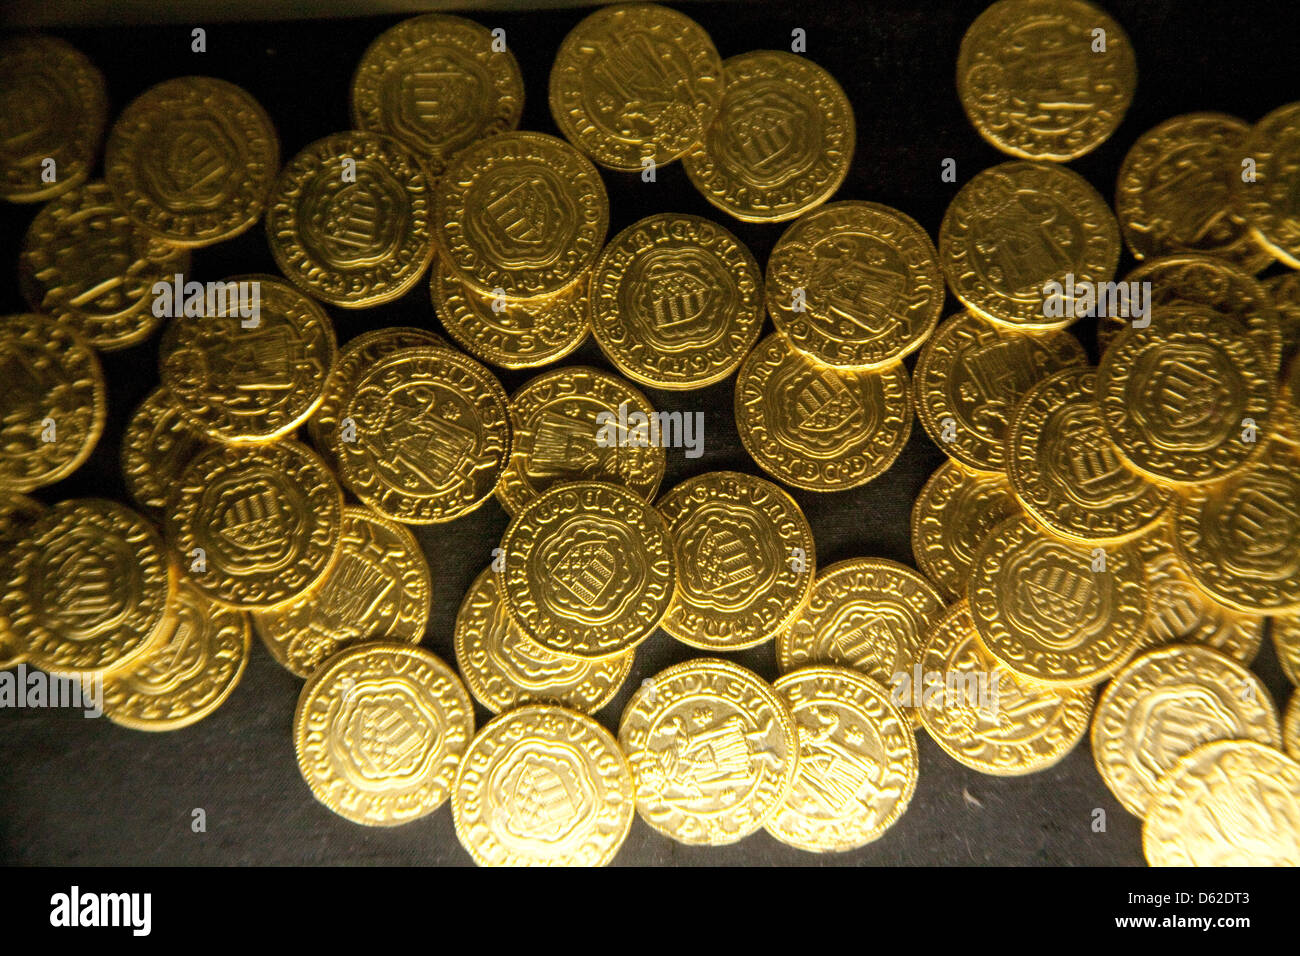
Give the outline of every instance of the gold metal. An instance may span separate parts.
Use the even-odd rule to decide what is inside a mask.
[[[138,505],[156,517],[163,515],[180,476],[191,461],[213,444],[182,414],[166,387],[158,387],[149,393],[133,413],[126,425],[122,441],[121,465],[128,492]]]
[[[1276,257],[1291,268],[1300,269],[1300,132],[1300,101],[1277,108],[1257,122],[1246,138],[1240,155],[1254,159],[1255,178],[1249,182],[1239,175],[1233,179],[1234,199],[1250,224],[1258,240]]]
[[[1022,509],[1004,475],[973,471],[953,461],[947,461],[933,473],[913,503],[911,521],[912,552],[917,565],[948,601],[965,597],[971,564],[982,541],[1003,520],[1022,513]]]

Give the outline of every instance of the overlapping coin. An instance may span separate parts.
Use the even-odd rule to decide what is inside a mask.
[[[154,515],[161,515],[165,510],[171,493],[178,479],[191,460],[212,444],[184,415],[168,390],[161,386],[149,393],[128,419],[122,441],[122,470],[128,492],[138,505]]]
[[[1300,101],[1276,108],[1252,127],[1242,148],[1242,156],[1254,160],[1254,176],[1249,179],[1240,175],[1233,181],[1234,197],[1259,241],[1275,256],[1290,267],[1300,269]]]

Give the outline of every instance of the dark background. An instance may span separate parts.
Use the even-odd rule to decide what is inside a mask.
[[[256,638],[245,676],[228,701],[208,719],[180,731],[149,735],[82,717],[79,711],[0,710],[0,862],[30,864],[469,864],[454,834],[449,806],[399,829],[354,826],[316,803],[298,773],[291,737],[292,714],[301,682],[276,664]],[[709,30],[723,58],[758,48],[789,49],[792,28],[807,30],[807,56],[838,78],[856,111],[857,147],[849,176],[836,197],[878,201],[912,214],[934,237],[949,199],[975,172],[1008,158],[984,143],[967,121],[956,96],[954,77],[959,41],[984,1],[920,4],[896,0],[838,4],[805,2],[692,3],[679,6]],[[852,853],[818,857],[783,846],[762,832],[726,848],[685,848],[637,821],[615,864],[1142,864],[1140,823],[1115,801],[1095,771],[1086,739],[1057,767],[1021,779],[985,776],[956,764],[920,731],[920,782],[907,814],[877,842]],[[349,126],[348,93],[352,72],[367,44],[399,16],[328,22],[217,24],[54,30],[88,55],[107,74],[111,119],[147,86],[181,74],[213,74],[245,87],[265,106],[280,130],[282,162],[313,140]],[[1295,45],[1300,28],[1294,3],[1112,1],[1105,5],[1131,37],[1137,54],[1139,87],[1126,119],[1111,140],[1071,165],[1112,201],[1119,163],[1137,136],[1171,115],[1197,110],[1221,110],[1251,121],[1300,95]],[[864,488],[828,495],[791,490],[813,524],[820,565],[863,554],[912,563],[909,533],[910,504],[943,456],[916,424],[911,441],[891,471]],[[435,587],[426,646],[453,663],[452,630],[459,602],[504,532],[507,516],[494,499],[455,523],[414,529],[429,557]],[[128,500],[118,465],[122,428],[133,407],[157,384],[156,338],[137,347],[101,356],[109,382],[110,420],[94,455],[75,475],[35,494],[46,502],[91,494]],[[611,234],[647,214],[665,211],[696,213],[726,224],[764,261],[784,226],[734,222],[699,196],[678,163],[660,169],[656,184],[602,169],[611,202]],[[504,27],[528,88],[521,128],[557,133],[545,99],[549,67],[563,37],[588,9],[528,13],[467,13],[488,27]],[[646,390],[657,409],[706,412],[705,454],[693,461],[670,449],[663,489],[704,470],[734,469],[760,473],[738,443],[731,411],[734,379],[691,393]],[[200,282],[253,271],[276,272],[260,225],[234,240],[195,252],[192,276]],[[329,307],[341,343],[365,330],[392,325],[438,325],[423,281],[397,303],[359,312]],[[0,313],[25,311],[14,277],[22,237],[38,205],[0,207]],[[658,632],[641,646],[633,673],[618,697],[596,716],[612,731],[632,690],[647,676],[699,653]],[[1289,690],[1267,641],[1255,666],[1281,706]],[[729,656],[770,679],[777,677],[773,645]],[[610,368],[591,339],[564,363]],[[540,370],[497,371],[510,392]],[[207,28],[207,52],[190,53],[192,26]],[[1096,360],[1094,328],[1083,322],[1075,329]],[[958,183],[940,182],[945,157],[956,158]],[[206,810],[207,833],[190,831],[192,809]],[[1093,809],[1106,810],[1107,832],[1091,831]]]

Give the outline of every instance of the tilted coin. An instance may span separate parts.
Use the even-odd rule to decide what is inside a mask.
[[[506,393],[494,376],[482,365],[448,348],[418,347],[397,350],[378,360],[358,379],[343,409],[343,417],[355,423],[354,440],[339,442],[341,480],[355,495],[380,513],[406,523],[423,524],[448,521],[474,510],[490,496],[510,455],[511,439]]]
[[[753,51],[723,61],[725,93],[717,120],[707,129],[702,144],[682,158],[689,179],[709,202],[738,219],[757,222],[789,220],[827,200],[846,178],[855,146],[855,125],[852,107],[839,84],[829,73],[804,57],[780,51]]]
[[[630,378],[647,386],[670,389],[691,389],[717,382],[733,373],[758,339],[764,319],[762,272],[750,251],[730,231],[703,218],[675,213],[658,213],[632,224],[609,241],[596,265],[591,287],[591,326],[598,345],[613,365]]]
[[[618,486],[600,482],[559,483],[524,506],[510,522],[500,545],[504,566],[501,584],[510,614],[529,638],[556,654],[587,660],[627,652],[657,628],[672,599],[676,577],[675,556],[667,525],[657,511],[632,492]]]
[[[900,211],[877,203],[847,201],[829,204],[803,216],[786,229],[774,247],[767,264],[767,307],[777,328],[796,349],[825,364],[847,369],[878,369],[896,362],[920,347],[937,325],[946,291],[933,242],[919,223]]]
[[[314,141],[292,158],[280,173],[272,189],[266,213],[266,234],[276,264],[286,277],[308,293],[328,303],[346,308],[364,308],[394,300],[414,286],[434,258],[431,181],[421,156],[394,138],[373,132],[348,131]]]
[[[454,637],[456,659],[461,674],[474,697],[488,709],[498,714],[531,703],[552,703],[591,714],[606,705],[622,687],[635,660],[635,650],[590,661],[557,655],[530,640],[512,619],[500,589],[499,573],[490,567],[480,573],[463,600],[456,618]]]
[[[1112,280],[1120,252],[1119,230],[1114,216],[1100,194],[1079,174],[1051,163],[1006,162],[980,172],[964,185],[949,205],[939,230],[939,259],[953,293],[966,307],[992,320],[1023,329],[1061,329],[1075,320],[1082,302],[1068,295],[1069,289],[1093,289]],[[1061,295],[1049,295],[1049,283],[1059,284]]]
[[[0,489],[0,545],[5,549],[0,552],[0,579],[8,583],[12,578],[12,572],[7,563],[10,550],[33,520],[45,512],[45,506],[33,499],[19,493]],[[2,602],[0,602],[0,670],[15,666],[25,660],[26,652],[20,648],[20,643],[12,631],[12,625]]]
[[[0,489],[23,493],[53,483],[72,473],[87,459],[101,436],[107,415],[106,384],[98,358],[82,336],[46,317],[33,314],[0,316],[0,401]]]
[[[1292,271],[1262,281],[1263,286],[1272,298],[1278,313],[1282,344],[1283,367],[1293,364],[1295,357],[1300,351],[1300,272]]]
[[[423,158],[431,175],[437,179],[455,154],[475,141],[518,127],[524,100],[523,81],[516,58],[503,43],[499,49],[492,31],[473,21],[443,14],[428,14],[401,21],[378,36],[365,51],[352,78],[350,101],[352,123],[356,129],[384,133],[399,139]]]
[[[651,828],[683,844],[716,846],[734,843],[762,827],[782,808],[797,774],[798,746],[794,721],[783,699],[757,675],[728,661],[702,658],[673,666],[642,683],[622,714],[618,737],[634,773],[637,812]]]
[[[549,79],[549,99],[552,114],[564,137],[600,164],[617,170],[639,171],[646,156],[658,165],[667,164],[701,142],[721,107],[724,91],[722,62],[706,30],[685,15],[657,4],[638,3],[604,7],[586,17],[571,30],[558,49]]]
[[[1287,614],[1273,617],[1270,627],[1276,655],[1284,673],[1293,685],[1300,687],[1300,614]]]
[[[401,525],[359,506],[344,507],[338,557],[308,596],[285,605],[252,615],[258,633],[276,661],[301,678],[310,676],[320,664],[346,646],[369,640],[406,641],[416,645],[425,634],[431,603],[430,572],[424,555],[411,533]]]
[[[421,647],[366,641],[341,651],[324,663],[303,686],[294,715],[294,744],[300,771],[316,799],[337,814],[353,822],[371,826],[396,826],[429,815],[447,800],[474,731],[472,703],[458,676],[439,658]]]
[[[1151,866],[1300,866],[1300,764],[1274,748],[1252,741],[1218,741],[1205,744],[1183,757],[1159,783],[1142,826],[1144,855]]]
[[[330,470],[316,454],[297,442],[286,440],[272,444],[248,446],[215,445],[193,459],[180,475],[169,503],[166,526],[168,540],[189,577],[205,594],[222,605],[251,609],[275,607],[293,600],[317,585],[338,555],[343,509],[342,494]]]
[[[458,840],[480,866],[600,866],[612,861],[626,838],[634,813],[633,779],[628,763],[611,734],[589,717],[561,707],[535,705],[515,709],[494,719],[477,734],[461,762],[452,791],[453,820]]]
[[[691,646],[708,650],[733,651],[767,642],[783,629],[808,598],[815,574],[815,544],[812,531],[797,503],[783,489],[761,478],[737,472],[709,471],[678,484],[660,499],[656,507],[666,521],[676,554],[678,573],[674,597],[660,625],[667,633]]]
[[[1130,40],[1120,25],[1099,7],[1082,0],[1000,0],[986,8],[969,27],[962,40],[957,63],[957,87],[960,100],[973,126],[986,141],[1004,152],[1020,157],[1067,161],[1086,154],[1106,140],[1119,125],[1133,97],[1136,85],[1136,60]]]
[[[195,247],[226,240],[245,232],[261,218],[280,163],[278,136],[268,114],[252,96],[234,84],[213,77],[189,76],[168,80],[150,88],[126,106],[111,128],[104,159],[105,176],[115,196],[130,218],[146,231],[175,245]]]
[[[811,667],[786,674],[775,683],[774,690],[784,699],[794,719],[799,753],[795,780],[780,809],[764,824],[768,832],[783,843],[812,852],[841,852],[861,847],[879,838],[905,811],[914,793],[918,776],[918,754],[914,730],[884,688],[857,672],[837,667]]]
[[[1285,714],[1283,726],[1284,750],[1294,760],[1300,760],[1300,690],[1292,692]]]
[[[157,516],[163,513],[178,479],[193,458],[209,447],[211,443],[180,410],[169,391],[161,386],[149,393],[132,414],[126,425],[122,441],[122,470],[128,492],[138,505]]]
[[[785,483],[813,491],[839,491],[864,485],[890,468],[911,435],[912,407],[906,368],[900,363],[877,372],[836,370],[817,363],[791,347],[778,332],[761,340],[741,365],[734,391],[735,419],[742,445],[760,467]]]
[[[1273,255],[1292,268],[1300,269],[1300,101],[1276,108],[1253,126],[1241,150],[1241,155],[1254,160],[1254,178],[1248,183],[1242,175],[1233,179],[1235,199],[1258,239]]]

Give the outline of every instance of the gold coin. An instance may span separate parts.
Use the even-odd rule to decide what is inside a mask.
[[[766,831],[783,843],[811,852],[841,852],[861,847],[877,839],[903,815],[914,793],[918,777],[918,755],[915,735],[908,721],[879,685],[854,671],[836,667],[813,667],[786,674],[775,683],[774,690],[783,698],[794,719],[798,744],[798,769],[792,787],[780,808],[765,824]]]
[[[571,145],[555,137],[535,132],[509,132],[473,144],[456,156],[437,186],[434,226],[440,252],[447,268],[475,290],[494,298],[525,298],[558,293],[579,282],[592,269],[605,238],[609,222],[609,203],[604,184],[594,166]]]
[[[106,385],[98,358],[87,342],[78,334],[44,316],[30,314],[0,316],[0,380],[6,384],[0,395],[0,489],[25,492],[53,483],[74,472],[89,456],[101,435],[107,414]]]
[[[458,840],[480,866],[602,866],[613,860],[631,828],[634,806],[633,779],[628,763],[613,737],[593,719],[561,707],[536,705],[517,709],[491,720],[474,739],[461,764],[452,793],[453,820]]]
[[[338,557],[309,595],[291,603],[253,614],[254,625],[268,650],[280,664],[301,678],[310,676],[323,661],[345,647],[367,640],[406,641],[416,645],[424,635],[431,604],[431,579],[426,559],[414,537],[401,525],[359,506],[344,507]]]
[[[815,544],[812,531],[797,503],[783,489],[761,478],[737,472],[717,471],[698,475],[675,486],[656,504],[672,537],[678,571],[675,594],[661,625],[667,633],[690,646],[706,650],[731,651],[760,645],[781,632],[808,599],[815,574]]]
[[[1026,334],[993,323],[972,312],[960,312],[942,323],[921,349],[912,378],[918,418],[933,441],[952,459],[970,468],[988,472],[1004,472],[1006,465],[1005,442],[1017,404],[1030,387],[1065,368],[1085,365],[1088,357],[1079,341],[1067,331]]]
[[[735,419],[742,445],[760,467],[788,485],[814,491],[839,491],[864,485],[890,468],[911,435],[912,411],[907,372],[901,362],[877,372],[836,370],[819,364],[792,348],[778,332],[761,340],[741,365],[734,391]]]
[[[558,483],[582,480],[611,482],[628,488],[648,501],[653,500],[666,466],[665,448],[648,440],[648,422],[660,420],[645,395],[625,381],[595,368],[568,367],[541,374],[527,382],[510,398],[510,416],[513,441],[512,457],[496,489],[496,497],[512,516],[541,493]]]
[[[105,79],[89,59],[65,41],[48,36],[12,37],[0,44],[0,100],[5,104],[3,126],[0,130],[0,198],[13,202],[43,202],[87,180],[102,140],[108,107]],[[53,160],[54,183],[44,181],[48,160]]]
[[[404,523],[421,524],[450,521],[475,509],[490,496],[509,457],[511,440],[506,393],[494,376],[480,364],[448,348],[418,347],[395,350],[377,361],[357,380],[343,409],[343,418],[355,423],[355,441],[340,441],[340,474],[343,482],[358,498],[382,514]]]
[[[474,697],[495,714],[533,703],[557,704],[591,714],[603,707],[619,692],[635,660],[635,651],[589,661],[556,655],[527,638],[511,617],[501,592],[497,572],[490,567],[480,573],[463,600],[456,619],[454,637],[456,658],[461,674]]]
[[[132,223],[105,183],[94,181],[71,190],[43,207],[35,216],[25,236],[19,260],[19,284],[31,309],[50,315],[83,335],[92,346],[106,351],[127,347],[151,335],[163,320],[154,310],[156,282],[171,283],[174,274],[189,272],[190,253],[151,237]]]
[[[758,339],[764,319],[762,272],[750,251],[729,230],[700,217],[663,212],[640,220],[617,234],[605,248],[595,268],[591,291],[591,324],[596,341],[610,362],[630,379],[649,386],[668,389],[695,389],[722,380],[735,370]]]
[[[366,641],[337,653],[315,672],[301,690],[294,718],[294,744],[300,771],[316,799],[337,814],[353,822],[371,826],[397,826],[427,815],[446,802],[474,730],[472,703],[460,679],[441,659],[421,647]]]
[[[1232,183],[1239,173],[1243,145],[1250,128],[1243,120],[1222,113],[1196,112],[1173,117],[1140,136],[1123,159],[1116,189],[1116,212],[1125,241],[1138,260],[1179,253],[1203,253],[1223,259],[1253,274],[1271,263],[1273,257],[1256,241],[1243,217],[1236,211],[1232,197]]]
[[[985,774],[1004,777],[1031,774],[1055,765],[1071,752],[1086,733],[1093,708],[1092,688],[1055,687],[1022,678],[989,654],[979,639],[967,600],[953,604],[931,630],[907,687],[914,699],[918,697],[921,722],[934,741],[957,762]]]
[[[996,525],[1008,518],[1023,513],[1011,487],[1005,476],[972,471],[952,461],[947,461],[933,473],[914,502],[911,517],[911,543],[916,564],[948,601],[964,597],[972,561],[979,546]]]
[[[159,352],[160,378],[174,404],[195,428],[214,439],[229,442],[259,442],[289,434],[306,420],[321,402],[337,349],[332,323],[321,305],[288,284],[266,275],[244,275],[225,279],[226,301],[210,299],[203,315],[173,318],[163,332]]]
[[[345,308],[365,308],[395,300],[415,285],[433,259],[431,179],[420,155],[397,140],[379,133],[350,131],[316,140],[294,156],[280,173],[271,192],[266,215],[266,232],[275,263],[288,279],[308,293],[328,303]]]
[[[479,24],[456,16],[429,14],[404,20],[380,34],[367,48],[352,78],[350,102],[352,124],[356,129],[387,134],[398,139],[423,158],[432,176],[437,179],[455,154],[475,141],[516,128],[519,122],[524,102],[523,80],[516,59],[503,43],[499,50],[492,32]]]
[[[1300,136],[1300,101],[1275,109],[1255,124],[1246,138],[1241,154],[1254,160],[1254,178],[1248,182],[1241,176],[1234,177],[1233,182],[1237,204],[1254,231],[1256,238],[1276,257],[1291,268],[1300,269]]]
[[[510,522],[500,545],[504,568],[501,584],[509,611],[527,637],[556,654],[583,659],[595,659],[624,653],[649,636],[660,623],[672,599],[676,572],[672,542],[666,523],[659,513],[634,493],[619,486],[598,482],[575,482],[556,485],[524,506]]]
[[[1007,441],[1008,473],[1015,495],[1027,511],[1054,534],[1080,542],[1122,541],[1146,531],[1163,516],[1176,494],[1168,485],[1153,483],[1128,467],[1106,431],[1094,397],[1098,375],[1091,367],[1068,368],[1035,385],[1018,404]]]
[[[736,218],[753,222],[787,221],[826,201],[843,184],[856,146],[853,107],[832,75],[804,57],[778,51],[755,51],[726,59],[722,65],[726,90],[716,122],[708,127],[701,145],[682,158],[686,174],[708,202]]]
[[[628,702],[619,726],[619,742],[630,763],[635,783],[637,812],[650,827],[682,844],[719,846],[734,843],[764,826],[782,808],[796,777],[799,751],[794,720],[782,698],[765,682],[749,670],[723,660],[701,658],[673,666],[644,682]]]
[[[1025,158],[1068,161],[1094,150],[1119,127],[1136,88],[1136,63],[1132,45],[1122,27],[1099,7],[1081,0],[1000,0],[986,8],[969,27],[962,40],[957,63],[957,92],[970,122],[987,142],[1004,152]]]
[[[1273,617],[1270,627],[1276,656],[1286,677],[1293,684],[1300,688],[1300,614],[1287,614]]]
[[[1133,660],[1109,683],[1099,699],[1091,734],[1092,751],[1099,773],[1116,798],[1136,817],[1146,816],[1159,781],[1184,756],[1202,744],[1216,740],[1253,740],[1276,747],[1281,745],[1280,726],[1268,690],[1255,675],[1231,659],[1208,648],[1176,645],[1148,652]]]
[[[1300,760],[1300,690],[1292,692],[1286,709],[1283,727],[1284,748],[1286,753],[1294,760]]]
[[[1173,519],[1175,548],[1193,580],[1216,601],[1247,613],[1270,614],[1300,609],[1300,471],[1284,446],[1273,442],[1250,465],[1217,484],[1192,486],[1181,498]]]
[[[1022,678],[1058,686],[1087,686],[1098,683],[1122,667],[1137,648],[1148,618],[1150,604],[1142,560],[1131,544],[1111,545],[1106,548],[1069,544],[1040,531],[1026,519],[1017,517],[1000,524],[980,547],[973,564],[967,592],[979,639],[995,658]]]
[[[961,188],[948,207],[939,231],[939,259],[952,291],[965,306],[985,317],[1020,329],[1045,330],[1062,328],[1075,321],[1079,301],[1065,296],[1068,287],[1094,288],[1113,279],[1120,251],[1119,228],[1102,195],[1077,173],[1051,163],[1007,162],[982,171]],[[1046,291],[1050,282],[1062,286],[1060,315],[1053,314],[1053,297]]]
[[[0,595],[18,649],[30,663],[46,671],[85,674],[126,665],[154,646],[169,618],[178,575],[160,535],[142,516],[115,502],[93,498],[63,500],[32,521],[7,554],[9,582]]]
[[[1300,866],[1300,764],[1273,748],[1251,741],[1217,741],[1203,745],[1181,759],[1160,781],[1142,827],[1144,853],[1150,866]]]
[[[605,7],[587,16],[567,34],[556,55],[548,83],[551,112],[564,137],[600,164],[616,170],[639,171],[646,156],[658,165],[667,164],[700,143],[721,108],[724,90],[722,62],[707,32],[687,16],[656,4],[640,3]]]
[[[807,214],[786,229],[774,247],[767,266],[767,307],[777,328],[795,348],[821,363],[844,369],[881,369],[915,351],[934,329],[943,306],[945,288],[934,245],[922,227],[903,212],[875,203],[847,201],[829,204]]]
[[[551,295],[512,300],[483,295],[460,280],[439,258],[431,271],[431,291],[437,313],[449,335],[464,349],[480,359],[505,368],[522,368],[543,365],[568,355],[582,344],[590,331],[589,304],[589,277],[584,277],[565,290]]]
[[[251,609],[275,607],[294,600],[316,586],[337,557],[342,524],[343,496],[329,469],[320,458],[300,443],[286,440],[273,444],[249,446],[215,445],[193,459],[179,477],[170,502],[166,525],[167,539],[191,579],[205,595],[223,605]]]
[[[136,503],[152,514],[158,515],[165,511],[171,493],[184,470],[196,456],[211,446],[209,440],[190,423],[177,406],[167,388],[159,387],[150,392],[133,413],[126,425],[122,441],[122,468],[127,490]]]
[[[1300,272],[1293,271],[1264,280],[1262,284],[1272,299],[1278,313],[1282,345],[1282,366],[1293,366],[1295,356],[1300,352]]]
[[[45,506],[25,495],[0,489],[0,545],[3,549],[0,553],[0,581],[9,582],[12,576],[11,570],[6,563],[10,550],[31,523],[45,511]],[[26,654],[12,630],[12,626],[2,600],[0,602],[0,671],[15,666],[26,659]]]
[[[278,137],[268,114],[252,96],[234,84],[213,77],[189,76],[172,79],[151,87],[125,107],[111,129],[103,162],[109,187],[129,217],[144,230],[172,244],[189,247],[206,246],[241,234],[261,219],[280,161]]]
[[[123,726],[144,731],[167,731],[189,726],[210,715],[230,696],[245,670],[250,650],[250,634],[247,619],[242,612],[222,607],[209,600],[192,583],[181,578],[164,634],[154,647],[125,666],[112,670],[104,677],[103,708],[110,720]]]

